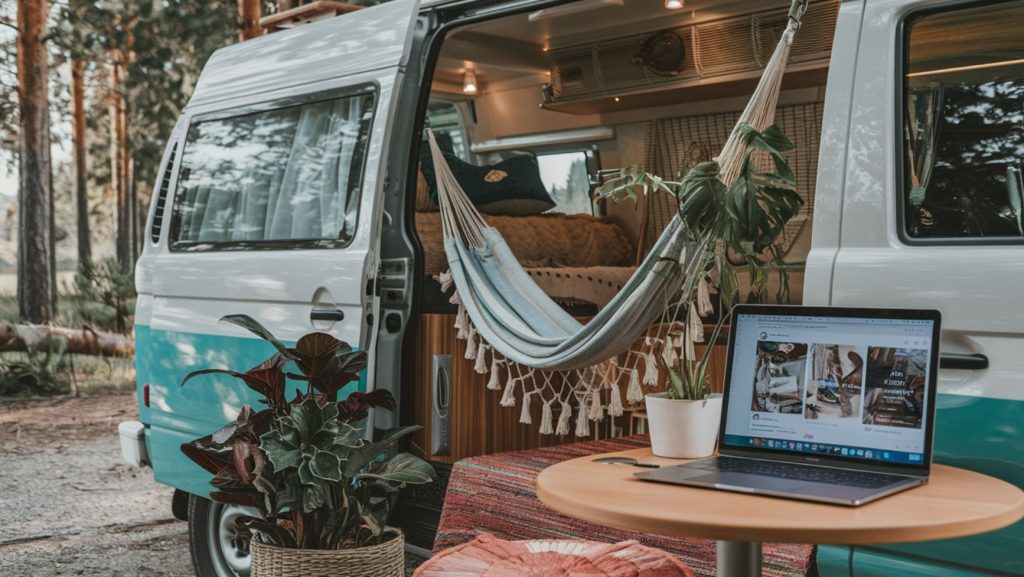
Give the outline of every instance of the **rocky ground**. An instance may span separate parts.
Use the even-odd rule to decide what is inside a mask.
[[[119,395],[38,400],[0,401],[0,575],[16,577],[51,577],[74,576],[105,577],[191,577],[186,524],[173,518],[170,509],[172,489],[154,482],[150,470],[134,469],[122,463],[116,431],[117,423],[136,414],[134,395]]]

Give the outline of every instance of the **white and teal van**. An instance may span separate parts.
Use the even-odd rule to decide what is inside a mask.
[[[130,455],[152,467],[156,481],[175,487],[174,513],[188,522],[196,571],[202,577],[248,576],[247,551],[233,539],[231,519],[241,512],[209,501],[207,475],[180,452],[180,444],[213,431],[254,400],[249,390],[230,379],[180,387],[184,375],[200,367],[249,368],[269,356],[269,345],[218,319],[226,314],[250,314],[285,341],[319,329],[368,351],[370,364],[358,387],[394,391],[400,410],[372,414],[373,426],[428,425],[415,449],[438,464],[475,453],[530,446],[537,439],[526,433],[505,445],[469,444],[473,427],[490,427],[488,419],[458,418],[457,391],[484,385],[453,351],[452,309],[437,288],[439,236],[426,179],[421,177],[422,129],[428,120],[451,156],[478,166],[528,155],[539,168],[543,190],[496,201],[491,212],[525,266],[573,311],[583,315],[604,303],[600,287],[616,287],[676,208],[666,200],[594,205],[588,196],[602,169],[641,164],[666,177],[717,152],[786,22],[788,0],[435,0],[398,0],[220,49],[210,58],[166,146],[137,269],[136,341],[140,423],[121,428]],[[988,473],[1024,487],[1024,258],[1024,0],[814,0],[795,43],[777,121],[797,147],[791,159],[805,204],[786,237],[793,301],[817,305],[935,308],[942,312],[944,330],[934,460]],[[1024,575],[1024,522],[984,536],[904,546],[818,547],[816,567],[822,577],[993,576]],[[450,379],[448,397],[430,386],[440,365]],[[444,420],[430,412],[445,405]]]

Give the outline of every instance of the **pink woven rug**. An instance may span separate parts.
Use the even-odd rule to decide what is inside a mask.
[[[533,450],[476,457],[456,463],[452,472],[434,548],[437,553],[468,542],[484,532],[508,540],[580,539],[610,543],[634,540],[644,545],[671,553],[681,560],[699,577],[714,577],[716,548],[714,540],[666,537],[608,528],[561,515],[549,509],[535,496],[535,480],[540,471],[550,465],[573,458],[594,454],[650,446],[647,437],[643,435],[565,445]],[[802,544],[767,544],[763,546],[763,577],[804,577],[810,569],[813,546]]]

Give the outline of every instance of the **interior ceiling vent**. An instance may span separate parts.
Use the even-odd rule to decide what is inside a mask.
[[[706,80],[763,69],[776,45],[788,19],[788,9],[779,9],[715,21],[605,40],[591,44],[553,49],[548,53],[551,59],[552,101],[600,96],[660,85],[669,85],[696,79]],[[796,36],[790,57],[790,64],[828,64],[839,6],[839,0],[822,0],[811,4],[804,17],[802,27]],[[653,39],[671,34],[682,41],[680,60],[670,74],[666,74],[663,67],[654,66],[648,53]]]

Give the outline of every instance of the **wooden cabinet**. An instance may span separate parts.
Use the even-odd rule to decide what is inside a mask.
[[[425,314],[420,317],[414,352],[412,378],[406,380],[402,391],[403,422],[422,425],[423,429],[413,436],[411,450],[428,460],[449,463],[477,455],[537,448],[608,436],[614,424],[625,429],[629,415],[619,416],[613,424],[608,418],[591,426],[591,436],[585,439],[569,435],[539,435],[538,429],[541,407],[535,403],[533,407],[533,425],[519,424],[520,406],[506,408],[499,405],[502,392],[486,389],[490,374],[476,374],[473,361],[465,360],[465,342],[455,338],[454,315],[440,314]],[[432,396],[432,359],[433,355],[451,355],[451,390],[449,402],[449,455],[435,455],[430,452]],[[712,381],[720,392],[725,356],[725,346],[716,346],[713,352]],[[658,390],[645,387],[645,392]]]

